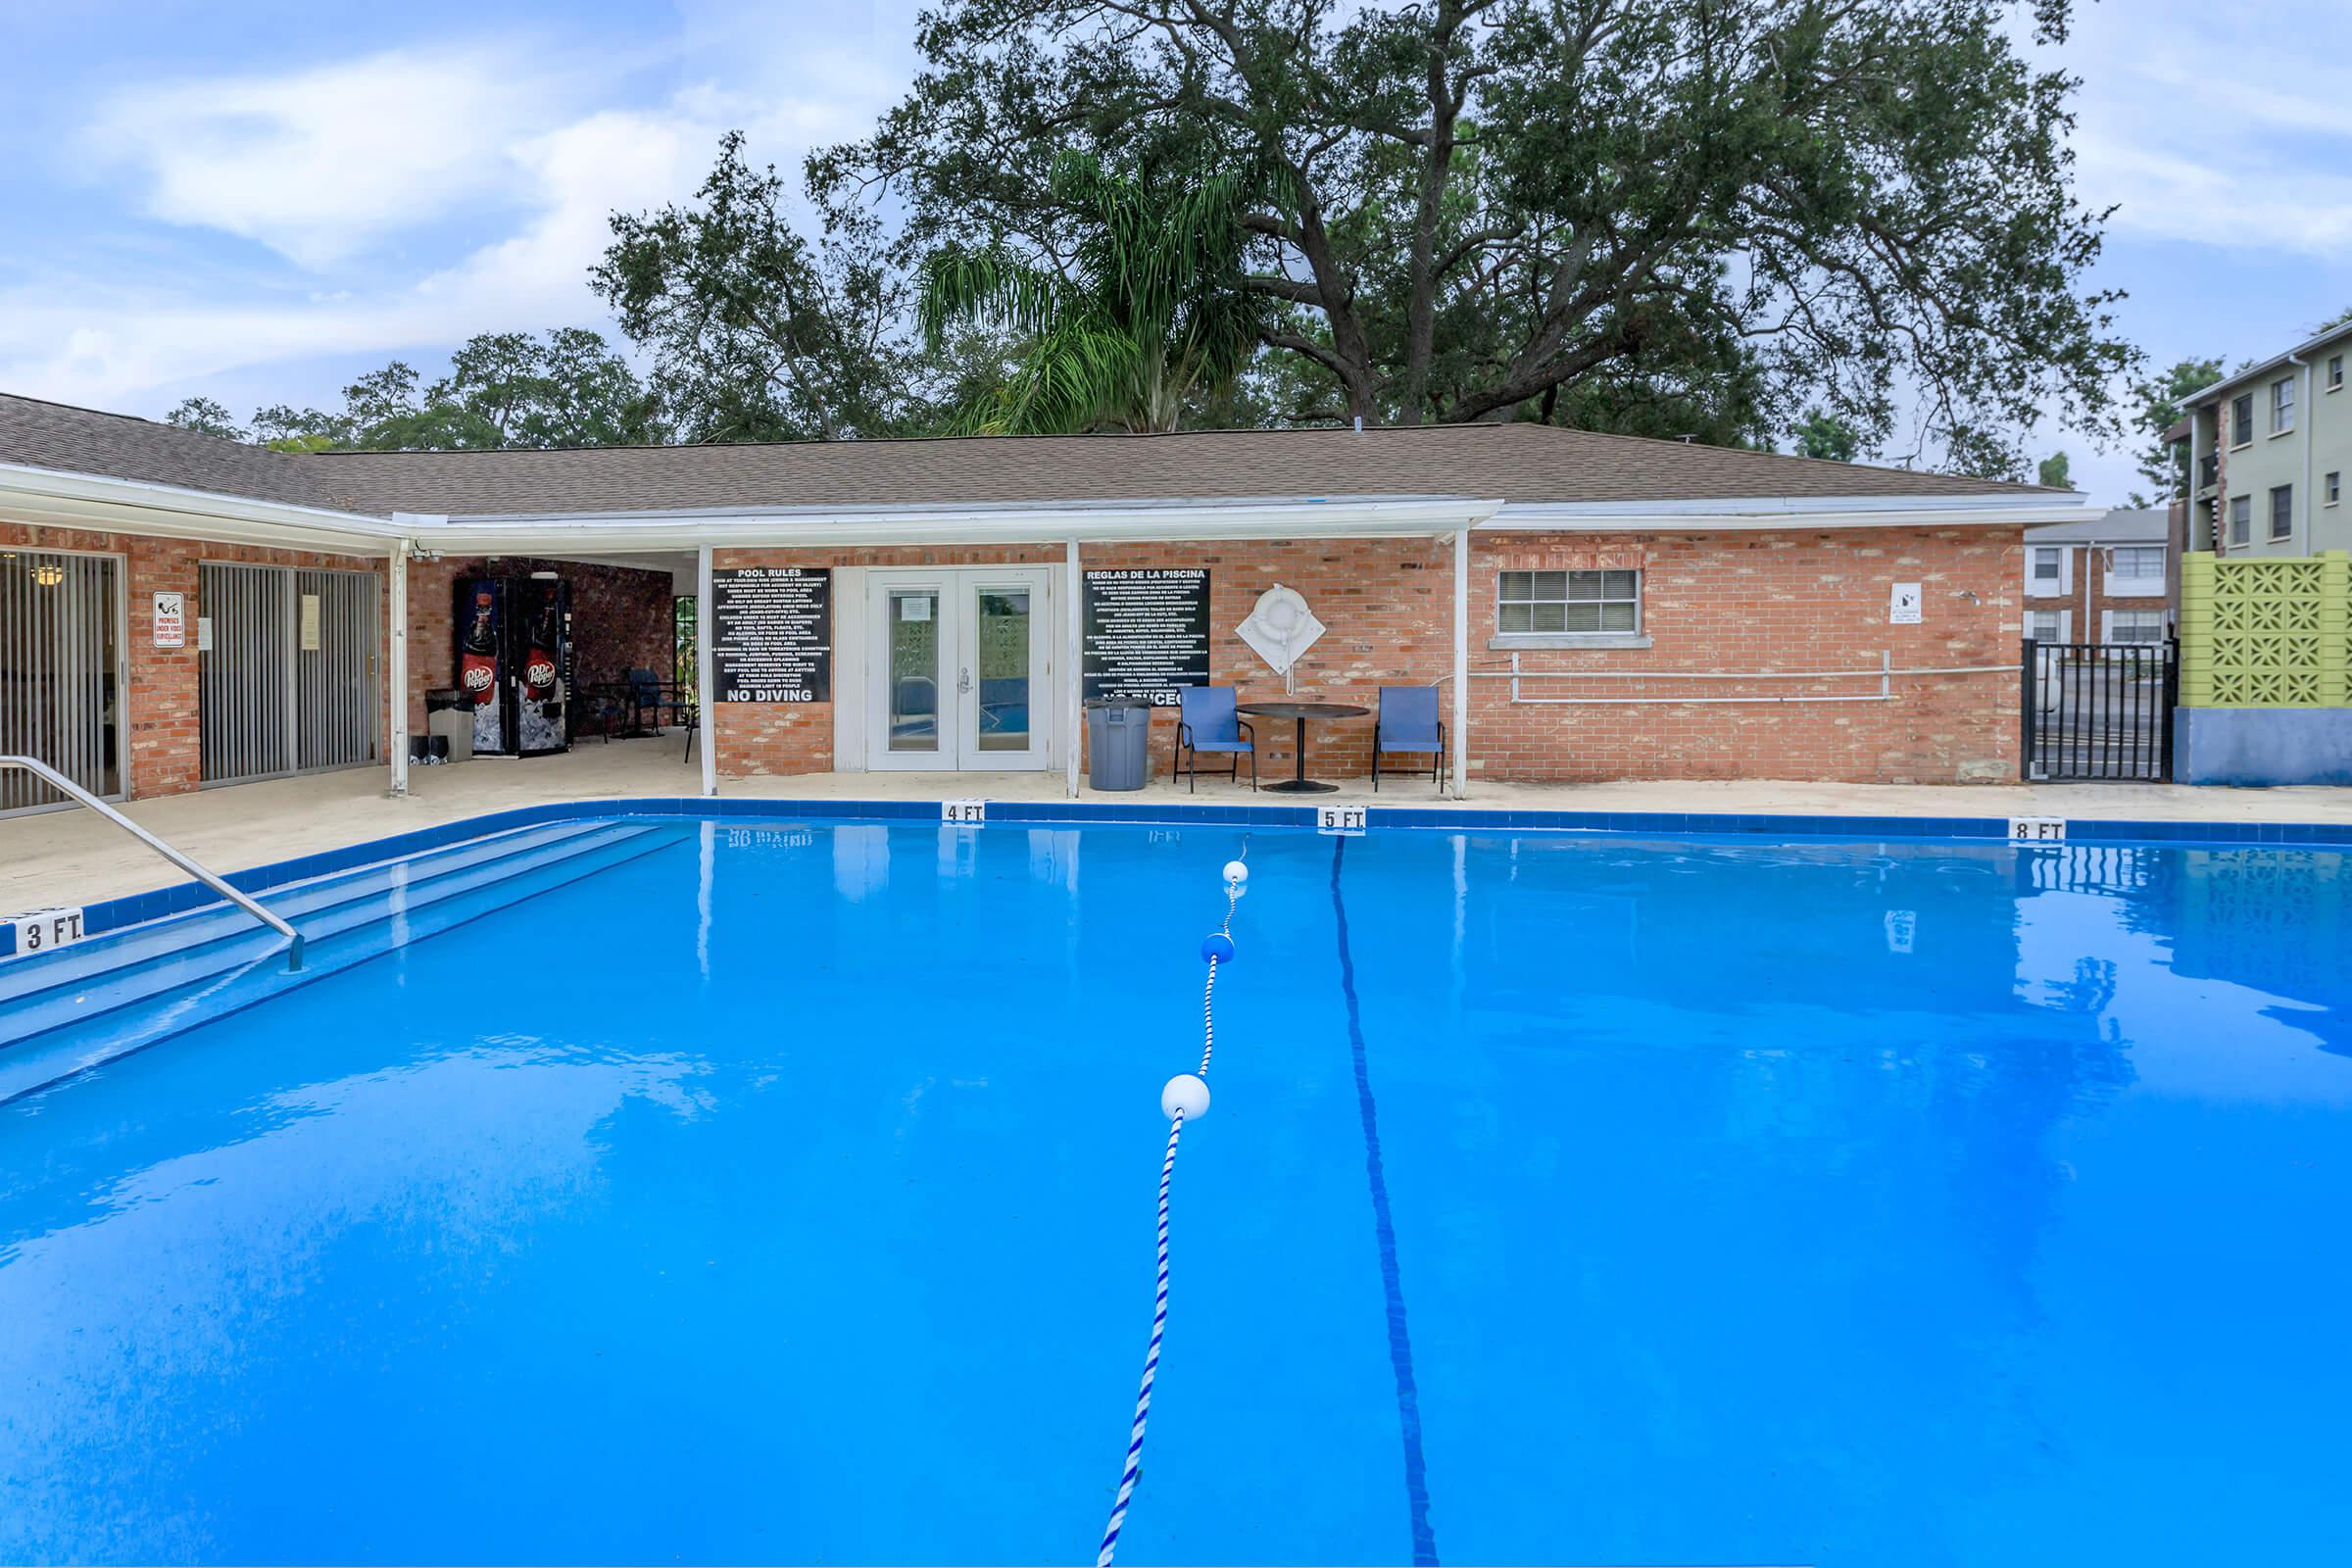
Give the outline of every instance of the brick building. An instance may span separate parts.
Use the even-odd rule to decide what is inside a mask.
[[[2080,497],[1985,481],[1520,424],[477,453],[278,454],[117,416],[0,396],[0,750],[46,756],[105,794],[141,796],[329,766],[382,766],[398,792],[430,692],[458,684],[456,586],[487,573],[513,583],[561,582],[570,596],[569,683],[582,689],[643,667],[668,676],[677,602],[720,600],[740,652],[762,593],[800,594],[791,631],[806,678],[718,688],[708,657],[681,699],[700,703],[710,787],[736,776],[908,767],[1079,771],[1082,686],[1125,681],[1101,621],[1118,614],[1119,573],[1158,573],[1182,589],[1153,701],[1182,684],[1232,684],[1245,702],[1289,696],[1375,707],[1380,686],[1438,686],[1459,761],[1455,782],[1679,777],[1945,782],[2015,778],[2016,646],[2032,608],[2024,531],[2080,516]],[[1284,677],[1239,632],[1262,594],[1295,591],[1324,629]],[[1308,737],[1315,773],[1345,779],[1369,767],[1370,720],[1321,725]],[[1291,767],[1292,726],[1258,723],[1261,774]]]
[[[2174,605],[2178,591],[2178,559],[2171,517],[2166,509],[2121,510],[2028,529],[2025,536],[2025,634],[2044,643],[2094,643],[2164,642],[2172,633]]]

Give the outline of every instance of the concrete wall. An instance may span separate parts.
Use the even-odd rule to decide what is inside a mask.
[[[1506,680],[1473,681],[1472,775],[1506,779],[1752,778],[1937,783],[2015,780],[2022,557],[2019,530],[1982,528],[1615,535],[1479,534],[1475,539],[1470,595],[1473,668],[1506,669],[1512,647],[1494,634],[1498,573],[1507,569],[1635,568],[1643,572],[1644,630],[1638,646],[1524,651],[1528,671],[1732,672],[1876,669],[1885,651],[1897,666],[1995,666],[1997,673],[1897,680],[1891,703],[1690,703],[1689,698],[1876,695],[1877,681],[1527,680],[1523,695],[1664,699],[1640,704],[1577,707],[1513,704]],[[1451,544],[1437,539],[1101,546],[1084,551],[1087,567],[1205,566],[1211,571],[1212,679],[1239,686],[1243,702],[1282,697],[1282,683],[1234,633],[1260,592],[1279,581],[1300,592],[1329,630],[1297,669],[1294,696],[1375,706],[1381,684],[1433,684],[1451,673]],[[834,705],[720,705],[714,715],[718,768],[727,777],[820,771],[833,768]],[[1060,564],[1059,547],[1018,549],[718,552],[716,566]],[[1337,779],[1369,771],[1371,721],[1316,724],[1308,737],[1313,772]],[[1258,723],[1260,778],[1277,777],[1291,765],[1292,726]],[[1899,580],[1924,585],[1923,623],[1888,624],[1889,588]],[[1175,715],[1164,712],[1154,744],[1159,767],[1167,767]]]
[[[15,523],[0,517],[0,548],[109,553],[124,557],[129,638],[123,709],[128,796],[135,799],[194,790],[200,784],[200,688],[196,623],[203,612],[199,567],[206,562],[370,571],[381,585],[385,561],[309,552],[264,549],[232,544]],[[153,595],[159,591],[185,595],[186,645],[175,650],[154,646]],[[385,669],[387,651],[379,635],[375,667]],[[382,748],[387,723],[379,702],[378,748]]]
[[[2250,787],[2319,784],[2352,785],[2352,709],[2181,708],[2175,712],[2175,778],[2180,783]]]

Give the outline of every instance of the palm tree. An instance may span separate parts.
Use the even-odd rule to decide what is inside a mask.
[[[1247,186],[1233,174],[1207,175],[1175,194],[1105,170],[1090,155],[1067,153],[1054,161],[1050,187],[1064,207],[1082,216],[1081,234],[1065,271],[1038,264],[1002,246],[943,248],[925,261],[918,317],[926,343],[935,352],[960,324],[1010,330],[1024,341],[1018,364],[1003,386],[962,413],[957,427],[973,433],[1061,433],[1107,429],[1161,431],[1176,429],[1189,397],[1227,389],[1250,361],[1258,340],[1261,308],[1240,285],[1247,235],[1240,222]]]

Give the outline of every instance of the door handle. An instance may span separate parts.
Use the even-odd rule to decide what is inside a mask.
[[[957,690],[959,695],[968,694],[972,689],[969,670],[968,666],[959,666]]]

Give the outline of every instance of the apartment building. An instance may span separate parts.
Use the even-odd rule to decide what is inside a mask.
[[[2172,634],[2175,563],[2169,515],[2165,509],[2116,509],[2095,516],[2029,528],[2025,533],[2024,635],[2042,643],[2160,643]]]
[[[2343,503],[2343,479],[2352,466],[2352,396],[2345,389],[2352,353],[2352,320],[2192,395],[2184,423],[2189,452],[2188,548],[2230,555],[2298,556],[2352,547],[2352,525]]]

